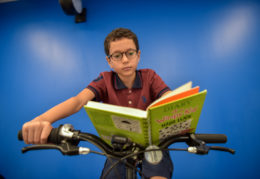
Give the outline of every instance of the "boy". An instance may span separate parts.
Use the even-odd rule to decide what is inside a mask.
[[[56,106],[39,116],[23,125],[23,138],[25,143],[40,144],[46,143],[49,135],[52,128],[51,124],[60,119],[64,118],[77,112],[90,100],[102,101],[106,103],[137,108],[144,109],[152,102],[163,95],[167,94],[171,90],[153,70],[148,69],[136,70],[140,59],[140,51],[137,37],[130,29],[119,28],[112,31],[106,38],[104,44],[107,62],[114,71],[108,72],[102,72],[97,79],[93,81],[76,96],[71,98]],[[157,178],[171,178],[173,168],[171,160],[168,153],[165,153],[162,161],[157,165],[153,165],[144,160],[143,161],[143,172],[146,176],[154,179]],[[125,170],[124,165],[120,164],[116,169],[120,169],[120,176],[124,176]],[[118,178],[118,173],[114,170],[109,173],[109,178]],[[107,160],[102,175],[108,169],[111,164]]]

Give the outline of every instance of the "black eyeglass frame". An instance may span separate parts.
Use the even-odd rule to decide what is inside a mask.
[[[116,61],[121,61],[123,57],[124,53],[129,60],[128,54],[127,56],[127,52],[132,51],[136,52],[135,53],[135,57],[137,55],[138,51],[138,49],[128,49],[127,51],[123,52],[114,52],[113,54],[109,55],[108,54],[108,58],[113,60]],[[116,53],[120,53],[122,55],[120,59],[121,60],[117,60],[113,59],[113,55]]]

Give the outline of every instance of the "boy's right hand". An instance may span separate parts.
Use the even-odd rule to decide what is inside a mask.
[[[43,144],[47,143],[47,140],[50,133],[53,127],[52,127],[50,122],[46,121],[36,120],[34,119],[24,124],[22,129],[23,139],[26,144]]]

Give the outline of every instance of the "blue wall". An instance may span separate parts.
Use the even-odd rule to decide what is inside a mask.
[[[17,139],[17,131],[21,128],[23,123],[32,119],[53,106],[78,93],[102,71],[109,70],[105,60],[103,41],[106,35],[113,29],[117,27],[126,27],[131,29],[138,35],[142,52],[139,68],[153,68],[172,89],[184,83],[191,80],[202,89],[207,89],[208,93],[198,126],[197,133],[225,133],[228,137],[228,142],[224,145],[236,149],[236,155],[212,151],[206,156],[199,156],[182,152],[171,153],[175,165],[174,178],[260,178],[258,163],[260,157],[258,150],[260,146],[258,137],[259,123],[258,112],[260,97],[259,69],[260,59],[260,2],[256,1],[172,1],[168,0],[154,1],[118,1],[114,0],[106,1],[87,0],[83,2],[88,10],[86,23],[75,24],[73,18],[64,14],[57,0],[34,1],[22,0],[16,2],[6,3],[0,3],[0,80],[1,84],[0,129],[1,142],[0,153],[0,174],[8,178],[99,178],[105,157],[92,155],[72,157],[62,156],[58,151],[36,151],[22,155],[20,149],[25,145]],[[62,123],[72,123],[77,129],[97,134],[86,114],[82,109],[80,112],[55,124],[55,128]]]

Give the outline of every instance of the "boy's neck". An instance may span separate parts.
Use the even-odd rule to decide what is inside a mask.
[[[128,89],[131,89],[134,83],[136,75],[136,73],[135,73],[131,76],[122,76],[118,75],[121,80]]]

